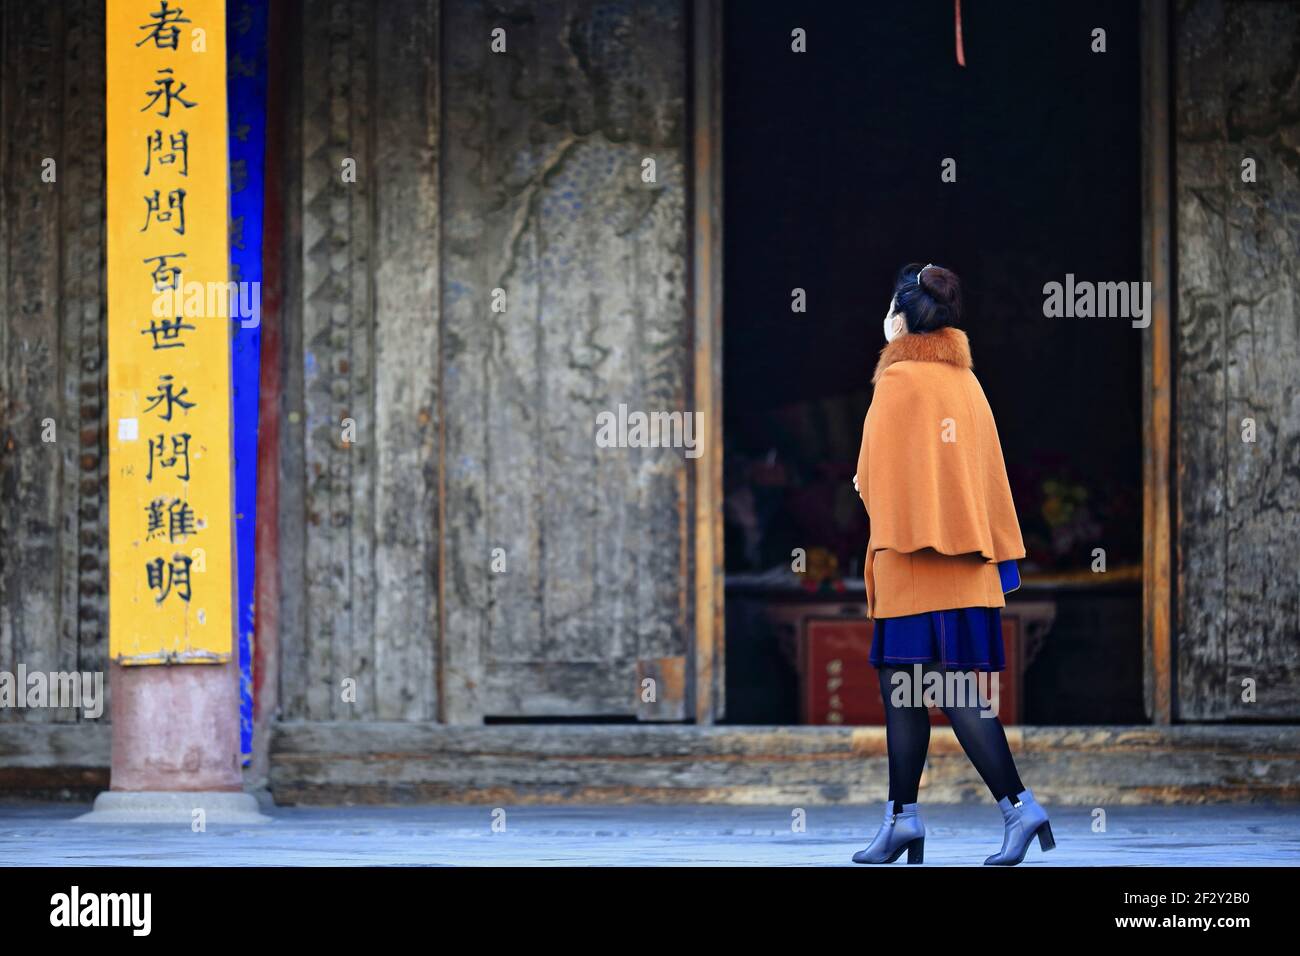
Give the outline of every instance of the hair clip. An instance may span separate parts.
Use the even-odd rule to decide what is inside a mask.
[[[917,276],[917,283],[919,288],[921,285],[921,279],[922,275],[926,269],[934,267],[932,263],[928,263],[919,270]]]

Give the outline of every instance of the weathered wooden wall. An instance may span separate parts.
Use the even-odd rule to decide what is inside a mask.
[[[636,664],[686,655],[690,622],[689,465],[676,450],[597,449],[594,416],[603,409],[688,410],[691,341],[687,321],[687,35],[685,2],[515,4],[306,0],[296,8],[296,42],[278,54],[293,75],[282,176],[288,187],[282,533],[283,718],[476,722],[485,716],[636,714]],[[1300,61],[1300,4],[1185,0],[1175,5],[1177,654],[1179,717],[1274,719],[1300,715],[1300,424],[1296,388],[1300,358]],[[102,669],[105,660],[102,5],[96,0],[5,6],[0,17],[0,310],[0,662],[38,669]],[[74,713],[0,710],[0,720],[72,720]],[[1241,159],[1257,160],[1258,182],[1241,182]],[[490,52],[493,28],[506,29],[506,53]],[[1256,419],[1258,441],[1240,440],[1244,417]],[[1255,704],[1240,699],[1245,677],[1259,684]],[[656,160],[656,183],[641,181],[642,159]],[[40,181],[44,158],[57,161],[57,181]],[[492,549],[503,548],[507,571],[492,573]],[[58,441],[41,442],[43,420],[53,420]],[[344,679],[357,681],[357,702],[343,700]],[[491,310],[495,288],[505,290],[506,312]],[[356,182],[344,181],[344,160],[355,161]]]
[[[107,654],[104,214],[104,21],[102,0],[68,0],[64,2],[0,5],[0,670],[104,671]],[[2,708],[0,721],[73,721],[80,716],[75,710]],[[55,181],[42,181],[45,159],[54,160]],[[54,442],[46,441],[46,420],[52,423]]]
[[[596,415],[621,403],[643,411],[685,409],[688,360],[686,309],[685,95],[687,42],[682,2],[614,3],[570,0],[516,5],[510,14],[485,1],[444,4],[445,110],[443,258],[445,471],[444,712],[449,721],[473,721],[478,715],[629,714],[637,708],[636,660],[685,655],[689,580],[685,567],[687,463],[678,449],[598,449],[594,443]],[[488,34],[497,26],[506,29],[507,53],[491,53]],[[506,574],[489,570],[493,548],[505,549]],[[642,160],[656,161],[656,182],[642,182]],[[506,292],[506,312],[491,311],[496,288]]]
[[[1177,5],[1175,26],[1177,303],[1176,361],[1177,563],[1177,714],[1186,719],[1293,719],[1300,715],[1300,391],[1300,4],[1185,0]],[[1257,183],[1242,182],[1242,160],[1256,160]],[[1243,422],[1248,417],[1257,423],[1257,441],[1243,442]],[[1257,702],[1243,702],[1243,680],[1257,683]]]
[[[636,661],[685,655],[690,583],[686,565],[687,463],[679,450],[599,449],[594,442],[596,414],[605,409],[685,410],[689,347],[686,308],[686,32],[682,2],[518,4],[506,9],[481,2],[308,2],[302,6],[290,124],[287,299],[286,438],[282,463],[282,715],[287,718],[479,721],[484,716],[633,714],[637,706]],[[356,161],[357,182],[344,182],[340,169],[348,157]],[[356,704],[339,693],[345,677],[359,684]],[[506,52],[490,51],[491,32],[504,28]],[[644,158],[656,160],[656,182],[641,181]],[[346,418],[356,421],[356,444],[341,441]],[[493,311],[494,289],[504,290],[505,312]],[[502,549],[505,572],[492,570],[493,549]]]
[[[297,5],[287,67],[291,72],[285,163],[287,209],[284,433],[281,488],[281,715],[290,719],[432,719],[436,712],[437,531],[438,231],[437,84],[438,14],[435,0],[378,3],[338,0]],[[344,681],[355,682],[355,703],[344,697]]]

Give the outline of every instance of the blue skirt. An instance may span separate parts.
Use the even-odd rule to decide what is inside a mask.
[[[900,617],[875,620],[869,659],[874,666],[896,666],[933,662],[950,669],[967,669],[985,671],[1001,671],[1005,669],[1005,656],[1001,625],[1001,609],[993,607],[968,607],[959,609],[935,611]]]

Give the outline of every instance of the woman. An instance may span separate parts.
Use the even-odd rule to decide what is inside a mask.
[[[939,266],[911,264],[901,270],[884,324],[886,343],[873,376],[874,394],[867,415],[854,483],[869,513],[870,531],[865,570],[868,611],[874,622],[870,661],[878,668],[885,709],[890,784],[884,822],[872,843],[852,858],[857,863],[892,863],[907,849],[909,863],[922,863],[925,831],[916,799],[931,732],[924,688],[936,695],[963,748],[1001,808],[1005,825],[1003,848],[984,863],[1016,866],[1035,835],[1044,851],[1055,846],[1046,813],[1020,781],[1001,723],[979,694],[959,693],[1005,667],[999,609],[1005,606],[1004,592],[1019,585],[1015,561],[1025,555],[992,412],[972,369],[968,338],[957,326],[963,315],[958,276]]]

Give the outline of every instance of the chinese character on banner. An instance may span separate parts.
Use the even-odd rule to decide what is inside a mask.
[[[109,431],[110,658],[124,664],[212,663],[231,660],[234,635],[231,387],[230,366],[226,40],[226,9],[223,0],[113,0],[105,5],[107,138],[109,415],[119,423]]]

